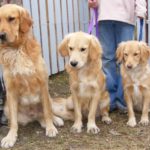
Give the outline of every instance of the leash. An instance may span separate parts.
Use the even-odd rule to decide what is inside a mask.
[[[142,41],[143,35],[143,31],[144,19],[140,19],[140,30],[138,40],[141,41]]]
[[[91,34],[94,26],[95,24],[96,30],[96,35],[98,38],[98,8],[93,8],[93,15],[89,23],[88,29],[88,33]]]

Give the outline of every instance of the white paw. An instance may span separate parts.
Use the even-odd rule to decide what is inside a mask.
[[[74,124],[71,128],[71,132],[76,133],[81,133],[82,131],[82,124]]]
[[[54,117],[53,121],[55,125],[60,127],[63,126],[64,126],[64,122],[61,118],[54,116]]]
[[[149,119],[147,118],[142,118],[139,123],[140,124],[144,126],[147,126],[149,123]]]
[[[50,128],[46,128],[46,136],[51,137],[55,137],[58,133],[57,128],[56,130],[55,126],[54,126]]]
[[[131,127],[135,127],[137,123],[136,124],[136,119],[134,118],[129,118],[128,123],[127,121],[127,125]]]
[[[87,133],[89,133],[96,134],[100,132],[100,129],[95,125],[97,124],[88,124],[87,127]]]
[[[102,118],[102,122],[106,123],[107,124],[111,124],[112,122],[111,118],[108,116],[103,116]]]
[[[4,148],[8,148],[13,147],[17,139],[17,136],[15,136],[8,134],[7,136],[2,139],[1,143],[1,147]]]

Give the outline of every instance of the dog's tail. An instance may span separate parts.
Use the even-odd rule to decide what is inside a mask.
[[[68,99],[62,98],[54,98],[52,104],[52,108],[53,112],[56,116],[60,117],[65,120],[70,120],[74,121],[74,111],[73,102],[71,97],[66,98]]]

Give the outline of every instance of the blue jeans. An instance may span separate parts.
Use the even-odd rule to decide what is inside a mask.
[[[133,39],[134,31],[134,26],[123,22],[107,20],[105,21],[99,21],[98,25],[99,33],[99,37],[98,37],[101,43],[103,50],[103,55],[102,59],[103,65],[103,70],[106,75],[106,85],[109,92],[111,101],[110,102],[110,111],[111,111],[118,107],[121,109],[123,109],[126,104],[125,103],[123,96],[122,80],[120,74],[119,67],[116,62],[116,51],[117,47],[120,42],[125,41],[131,40]]]

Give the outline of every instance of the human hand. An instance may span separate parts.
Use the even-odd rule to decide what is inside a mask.
[[[88,0],[88,5],[90,8],[94,8],[98,7],[98,0]]]

